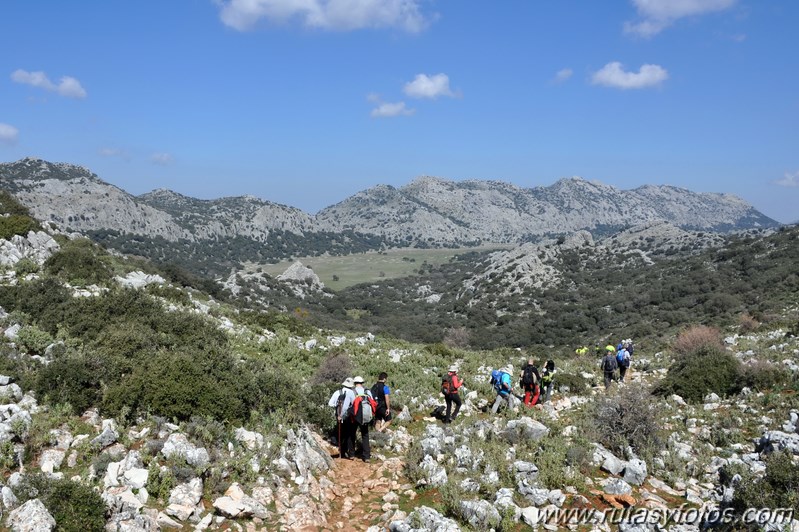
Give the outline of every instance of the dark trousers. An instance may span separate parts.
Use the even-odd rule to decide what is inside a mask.
[[[525,386],[524,404],[529,407],[530,407],[536,404],[539,398],[540,392],[540,387],[537,385],[530,386]]]
[[[458,393],[453,393],[445,395],[446,409],[446,415],[445,419],[454,419],[457,415],[461,407],[462,403]],[[450,415],[451,409],[453,402],[455,405],[455,409],[451,416]]]
[[[624,381],[625,376],[628,368],[626,367],[620,366],[619,369],[619,382]]]
[[[350,458],[354,457],[354,446],[355,428],[356,424],[347,417],[341,424],[340,457],[344,458]]]
[[[609,371],[604,371],[604,383],[605,389],[609,388],[614,379],[615,374],[613,371],[607,372]]]
[[[359,425],[355,422],[348,419],[343,423],[342,430],[342,437],[344,440],[344,444],[342,448],[343,453],[342,457],[354,458],[355,454],[355,443],[357,431],[360,427],[361,437],[362,459],[370,459],[371,455],[371,451],[369,437],[369,425]]]

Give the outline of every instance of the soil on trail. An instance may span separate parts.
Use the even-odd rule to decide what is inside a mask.
[[[328,446],[330,453],[334,458],[334,465],[327,475],[336,485],[330,489],[335,497],[331,500],[330,511],[327,515],[327,527],[322,528],[323,531],[353,530],[364,531],[375,525],[387,525],[390,517],[396,511],[400,491],[412,489],[401,474],[405,463],[399,458],[380,459],[373,453],[372,461],[365,463],[359,458],[351,459],[340,459],[336,448]]]

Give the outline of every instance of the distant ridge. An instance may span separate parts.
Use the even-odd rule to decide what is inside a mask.
[[[598,236],[614,233],[630,226],[665,221],[679,228],[719,232],[779,226],[736,195],[699,193],[676,187],[647,185],[626,192],[597,181],[589,181],[579,177],[563,178],[549,186],[525,188],[499,181],[472,180],[455,181],[424,175],[401,187],[377,184],[311,216],[299,209],[247,196],[201,200],[161,188],[136,197],[106,182],[85,167],[31,158],[0,164],[0,187],[13,192],[39,219],[55,221],[67,229],[79,231],[105,231],[164,239],[170,242],[243,238],[264,244],[271,242],[270,235],[292,234],[313,240],[315,234],[325,234],[339,245],[352,239],[349,235],[337,240],[336,234],[362,234],[380,237],[384,245],[456,246],[484,242],[510,243],[534,240],[543,236],[587,230]],[[369,246],[380,244],[370,240]]]

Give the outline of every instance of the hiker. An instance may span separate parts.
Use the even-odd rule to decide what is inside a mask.
[[[378,380],[371,389],[371,394],[377,403],[377,409],[375,415],[375,427],[378,432],[384,431],[390,424],[392,420],[390,400],[390,389],[386,384],[387,376],[387,372],[381,372],[378,377]]]
[[[602,360],[601,365],[604,375],[604,385],[606,390],[609,388],[615,377],[615,371],[618,365],[615,354],[615,348],[611,345],[606,346],[606,353]]]
[[[462,404],[458,391],[464,382],[457,376],[458,369],[456,365],[450,366],[447,374],[442,377],[442,386],[441,391],[444,396],[446,404],[446,413],[442,423],[451,423],[457,416]],[[452,403],[455,403],[455,410],[451,413]]]
[[[512,367],[508,366],[500,370],[494,385],[497,395],[494,403],[492,407],[492,413],[496,414],[501,406],[506,403],[508,407],[512,407],[513,403],[512,386],[511,376],[512,372]]]
[[[352,427],[348,410],[355,398],[353,389],[354,385],[353,379],[348,377],[342,384],[343,388],[333,394],[328,404],[331,405],[335,399],[334,407],[337,421],[338,435],[339,457],[352,459],[353,455],[349,446],[351,442],[350,434]]]
[[[616,352],[616,359],[619,370],[619,383],[623,382],[627,371],[630,365],[630,355],[626,347],[629,344],[623,344],[622,348]]]
[[[364,388],[364,379],[360,376],[356,376],[353,380],[354,386],[354,398],[349,409],[351,422],[349,436],[347,443],[348,455],[353,459],[354,453],[355,441],[357,430],[360,429],[361,435],[362,460],[365,462],[370,462],[371,453],[369,437],[369,428],[377,406],[372,396],[370,391]]]
[[[555,372],[555,366],[554,361],[550,359],[546,362],[543,373],[541,377],[541,382],[545,389],[545,395],[542,403],[548,403],[550,400],[554,384],[553,380]]]
[[[533,359],[531,357],[523,369],[521,376],[521,386],[525,392],[523,401],[526,406],[531,407],[537,404],[540,394],[540,384],[541,377]]]

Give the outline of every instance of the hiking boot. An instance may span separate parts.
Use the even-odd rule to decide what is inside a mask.
[[[444,424],[450,424],[452,421],[452,419],[448,418],[444,418],[443,421]]]
[[[370,458],[362,458],[362,460],[364,463],[368,463],[370,462]]]

